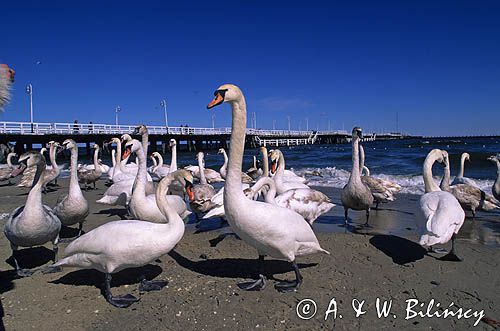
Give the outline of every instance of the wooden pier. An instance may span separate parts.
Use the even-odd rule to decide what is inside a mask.
[[[35,144],[45,145],[51,140],[61,142],[66,139],[70,138],[86,146],[87,153],[90,154],[93,142],[103,146],[114,137],[118,137],[126,133],[131,134],[138,125],[121,125],[78,123],[41,123],[19,122],[0,122],[0,144],[14,143],[15,151],[19,154],[32,149]],[[148,126],[150,145],[150,151],[165,151],[170,139],[176,139],[178,146],[181,150],[197,151],[202,150],[216,149],[222,147],[227,148],[230,140],[231,128],[211,128]],[[246,142],[246,148],[254,148],[262,146],[293,146],[311,144],[335,144],[348,142],[350,136],[347,131],[340,130],[336,131],[306,131],[284,130],[263,130],[248,128]],[[376,140],[376,135],[370,134],[371,140]]]

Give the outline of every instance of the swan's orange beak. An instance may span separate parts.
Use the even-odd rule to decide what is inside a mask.
[[[192,185],[187,185],[186,190],[187,195],[188,193],[188,197],[190,202],[194,201],[194,199],[195,199]]]
[[[130,156],[131,152],[131,148],[127,147],[123,153],[122,155],[122,159],[124,159]]]
[[[276,171],[277,167],[277,161],[275,160],[274,159],[271,163],[271,172],[273,175]]]
[[[216,92],[214,99],[207,105],[207,109],[210,109],[222,103],[223,103],[224,99],[221,94]]]

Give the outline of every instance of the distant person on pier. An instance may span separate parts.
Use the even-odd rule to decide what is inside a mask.
[[[89,134],[93,134],[93,123],[91,120],[88,125],[88,132]]]
[[[75,119],[74,121],[73,132],[74,134],[78,134],[79,132],[79,127],[78,120]]]

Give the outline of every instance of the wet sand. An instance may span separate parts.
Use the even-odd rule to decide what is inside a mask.
[[[500,320],[500,252],[498,245],[500,215],[480,213],[476,221],[467,220],[457,242],[458,254],[465,259],[460,263],[439,261],[436,254],[428,255],[416,242],[413,220],[417,196],[400,194],[397,201],[381,206],[381,210],[371,212],[372,229],[355,231],[355,224],[364,223],[364,212],[351,212],[354,233],[343,228],[343,211],[339,198],[339,189],[321,188],[338,206],[318,220],[314,227],[322,247],[330,251],[331,255],[316,255],[300,258],[298,262],[305,282],[296,293],[279,293],[272,287],[276,281],[295,277],[288,263],[268,258],[264,264],[269,285],[261,292],[245,292],[238,289],[236,283],[255,277],[257,272],[256,251],[233,236],[226,236],[222,241],[214,240],[231,229],[227,226],[218,230],[208,230],[219,225],[219,221],[205,221],[199,232],[189,223],[184,237],[173,252],[142,268],[125,270],[113,277],[113,293],[118,294],[132,293],[141,300],[127,309],[115,308],[108,304],[100,293],[104,275],[92,270],[65,269],[62,273],[45,275],[38,273],[29,278],[17,279],[11,265],[6,262],[11,253],[5,236],[0,236],[0,275],[1,315],[6,330],[155,330],[211,330],[234,329],[291,330],[352,329],[373,330],[389,327],[417,330],[448,329],[461,330],[471,328],[478,318],[413,318],[406,320],[406,300],[416,299],[425,304],[424,313],[428,302],[435,299],[431,312],[441,312],[453,302],[452,310],[456,312],[459,307],[480,311],[493,320]],[[99,181],[97,191],[83,192],[91,204],[91,212],[83,229],[88,231],[106,222],[120,220],[125,214],[124,208],[99,205],[95,203],[105,190],[104,181]],[[27,190],[0,184],[0,213],[8,213],[25,202]],[[40,248],[24,249],[21,261],[22,267],[33,267],[48,263],[52,256],[50,245]],[[136,283],[143,273],[150,279],[167,279],[169,285],[160,292],[139,293]],[[317,307],[316,315],[307,321],[297,317],[296,305],[304,299],[314,299]],[[393,301],[391,313],[387,318],[378,318],[376,312],[376,298]],[[67,179],[62,179],[58,190],[44,195],[44,203],[53,207],[58,196],[67,190]],[[362,308],[366,313],[356,318],[351,304],[353,299],[365,302]],[[334,297],[337,304],[337,319],[331,313],[325,322],[325,312]],[[475,329],[486,330],[494,329],[482,320]],[[312,313],[305,307],[298,307],[301,314]],[[61,244],[60,257],[64,256],[65,244]],[[65,231],[67,237],[77,232]]]

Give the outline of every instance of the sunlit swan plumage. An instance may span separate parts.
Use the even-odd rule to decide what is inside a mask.
[[[370,176],[370,171],[365,165],[365,155],[363,146],[360,143],[359,147],[360,151],[360,168],[366,171],[366,175],[361,177],[362,182],[369,188],[373,196],[376,205],[375,208],[378,209],[379,203],[385,203],[396,200],[394,194],[401,190],[401,186],[398,185],[387,180],[384,180]]]
[[[100,178],[102,174],[102,170],[98,162],[99,146],[100,145],[94,144],[93,149],[94,147],[94,169],[89,170],[82,168],[78,170],[78,176],[79,182],[84,184],[86,189],[90,188],[90,184],[93,184],[94,189],[96,189],[96,183]]]
[[[341,199],[344,209],[345,222],[347,225],[348,219],[348,209],[359,210],[366,210],[366,221],[365,226],[368,226],[370,207],[373,203],[374,199],[369,187],[364,184],[361,178],[359,155],[359,143],[362,137],[362,129],[358,127],[354,127],[352,131],[352,138],[351,142],[352,146],[352,170],[348,182],[341,191]]]
[[[285,162],[284,157],[282,153],[278,148],[274,150],[270,151],[271,167],[271,173],[272,177],[276,184],[277,194],[281,194],[287,191],[292,189],[303,188],[309,188],[307,185],[299,181],[293,180],[289,181],[285,179],[284,171],[285,169]]]
[[[184,223],[180,217],[169,204],[166,198],[167,189],[174,178],[174,173],[161,180],[156,191],[156,201],[159,209],[168,221],[168,223],[155,223],[138,220],[123,220],[106,223],[83,235],[68,245],[65,251],[66,257],[58,262],[55,266],[66,267],[76,267],[84,269],[95,269],[105,273],[105,283],[104,294],[108,302],[117,307],[127,307],[139,300],[130,294],[123,296],[113,296],[110,290],[111,275],[127,268],[143,266],[168,253],[181,239],[184,233]],[[142,291],[159,290],[167,284],[163,281],[147,281],[143,280],[138,288]]]
[[[0,181],[2,181],[9,180],[9,184],[10,182],[11,175],[14,168],[14,167],[12,163],[12,158],[17,156],[17,154],[12,152],[7,155],[7,166],[5,167],[0,168]]]
[[[450,170],[449,157],[445,157],[444,175],[441,182],[440,189],[451,193],[458,201],[464,210],[470,210],[474,218],[477,210],[492,211],[490,210],[500,209],[500,203],[491,196],[480,189],[474,186],[467,184],[462,184],[450,185]],[[447,151],[443,151],[447,155]]]
[[[24,154],[19,157],[20,166],[14,171],[13,175],[17,175],[23,171],[28,166],[34,166],[36,170],[33,186],[28,195],[25,205],[17,208],[10,214],[9,218],[5,224],[4,233],[11,245],[12,252],[18,276],[30,276],[33,271],[21,269],[18,263],[18,258],[17,253],[18,247],[30,247],[42,245],[48,242],[53,242],[54,260],[56,260],[58,247],[59,233],[61,226],[61,222],[50,207],[43,205],[42,198],[42,188],[47,183],[44,177],[45,165],[45,160],[40,153],[31,151]]]
[[[286,281],[275,284],[275,288],[281,291],[294,291],[301,285],[302,279],[296,261],[296,257],[316,253],[330,253],[320,247],[319,243],[312,229],[300,215],[288,209],[263,202],[254,201],[246,198],[242,190],[241,175],[246,129],[246,106],[244,97],[241,91],[237,86],[230,84],[224,84],[214,93],[215,97],[206,108],[211,108],[224,102],[230,103],[232,111],[232,126],[229,158],[227,176],[224,193],[224,203],[226,218],[232,229],[242,240],[256,249],[259,255],[259,260],[263,260],[265,255],[291,262],[295,272],[296,279],[291,282]],[[262,289],[265,285],[265,277],[261,274],[256,282],[238,284],[240,288],[247,290]]]
[[[62,225],[69,226],[78,223],[79,225],[79,229],[78,236],[80,236],[82,231],[83,223],[88,215],[89,213],[89,208],[87,200],[84,197],[78,182],[77,166],[78,162],[78,148],[76,143],[73,139],[68,139],[63,142],[63,147],[70,150],[71,154],[69,193],[59,198],[53,210],[56,215],[61,221]]]
[[[139,162],[139,168],[135,182],[135,184],[129,204],[129,212],[133,218],[158,223],[162,223],[167,221],[156,204],[156,199],[154,194],[147,195],[145,190],[147,181],[146,174],[146,157],[143,151],[143,147],[139,141],[133,139],[126,144],[126,150],[130,149],[130,152],[136,154]],[[187,209],[185,201],[180,197],[176,195],[168,195],[167,198],[169,204],[183,219],[191,214]],[[188,185],[192,185],[192,178]]]
[[[465,214],[456,198],[450,192],[441,191],[433,179],[432,174],[432,166],[436,161],[445,166],[448,156],[446,152],[438,149],[433,149],[427,156],[424,162],[423,169],[423,174],[425,189],[425,194],[421,196],[415,217],[417,228],[420,235],[419,245],[431,247],[436,244],[445,244],[452,238],[452,249],[449,254],[443,258],[447,260],[459,260],[454,251],[454,240],[455,236],[463,225],[465,218]]]
[[[497,177],[492,187],[492,193],[495,198],[500,201],[500,158],[498,154],[497,155],[488,157],[488,160],[496,164],[497,170]]]
[[[465,161],[469,161],[470,163],[470,154],[468,153],[462,153],[461,157],[459,174],[455,177],[451,185],[462,184],[467,184],[472,186],[478,188],[478,186],[476,182],[472,179],[465,177],[464,176]]]

